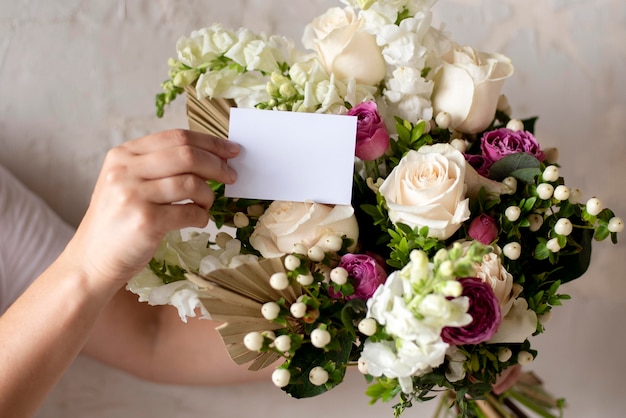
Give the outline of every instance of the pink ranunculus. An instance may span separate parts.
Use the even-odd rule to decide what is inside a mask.
[[[388,150],[390,138],[388,131],[380,115],[377,110],[377,104],[373,101],[370,101],[361,103],[349,110],[348,115],[353,116],[357,116],[357,134],[355,155],[359,158],[366,161],[374,160],[382,156]]]
[[[384,269],[373,257],[363,254],[353,254],[349,253],[342,256],[339,265],[347,270],[349,275],[355,282],[355,293],[346,297],[347,300],[354,299],[361,299],[366,301],[372,296],[379,286],[385,283],[387,275]],[[331,287],[329,290],[329,295],[334,298],[341,298],[342,294],[333,292]]]
[[[485,245],[489,245],[495,240],[498,235],[498,227],[494,218],[484,213],[473,219],[469,226],[468,235],[475,240],[480,242]]]
[[[535,157],[541,161],[545,161],[545,154],[541,151],[540,146],[535,137],[529,131],[516,131],[506,128],[500,128],[485,133],[481,139],[481,144],[482,156],[484,160],[483,165],[477,171],[484,175],[488,172],[490,167],[497,161],[508,155],[519,153],[526,153]]]
[[[442,340],[452,345],[478,344],[489,340],[497,331],[502,319],[499,303],[491,287],[476,277],[458,279],[463,288],[462,296],[467,296],[470,302],[468,313],[472,318],[472,322],[464,327],[445,327],[442,331]]]

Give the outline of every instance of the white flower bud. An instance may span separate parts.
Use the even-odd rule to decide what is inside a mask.
[[[319,366],[317,366],[312,368],[309,374],[309,380],[313,385],[319,386],[324,384],[329,380],[329,375],[327,371]]]
[[[457,138],[454,138],[450,143],[454,148],[463,153],[465,153],[467,149],[467,144],[465,140]]]
[[[461,296],[463,288],[462,287],[461,283],[460,283],[456,280],[447,280],[442,290],[441,289],[442,294],[448,297],[457,297]]]
[[[290,380],[290,372],[286,369],[279,368],[279,369],[274,370],[271,377],[273,382],[276,386],[280,388],[284,387],[288,385]]]
[[[322,348],[326,346],[331,340],[331,335],[326,329],[317,328],[311,332],[310,336],[312,345],[318,348]]]
[[[547,249],[552,252],[555,253],[560,251],[561,249],[557,238],[553,238],[549,240],[548,240],[546,244]]]
[[[578,188],[573,188],[575,189],[570,189],[570,194],[569,199],[568,199],[570,203],[575,204],[579,203],[582,198],[583,192],[582,194],[582,190]]]
[[[504,255],[511,260],[516,260],[520,257],[521,253],[521,245],[517,242],[510,242],[512,243],[507,243],[502,249]]]
[[[369,373],[366,360],[362,357],[360,357],[357,363],[358,370],[363,374],[369,374]]]
[[[561,201],[565,201],[569,199],[570,195],[570,191],[568,187],[564,185],[561,185],[557,186],[554,192],[554,196],[557,200]]]
[[[283,290],[288,288],[289,286],[289,280],[285,272],[277,272],[272,274],[270,278],[269,283],[272,288],[276,290]]]
[[[542,176],[545,181],[552,182],[557,181],[560,175],[558,167],[553,165],[549,165],[551,166],[546,167],[542,174]]]
[[[314,279],[311,273],[309,273],[305,275],[298,275],[296,279],[296,280],[300,285],[304,286],[308,286],[312,284],[314,280]]]
[[[452,118],[450,114],[446,112],[439,112],[436,116],[435,121],[439,128],[444,129],[448,129],[452,121]]]
[[[539,322],[543,325],[547,324],[550,320],[552,317],[552,312],[551,310],[538,317]]]
[[[335,235],[325,235],[318,243],[321,247],[327,251],[331,251],[335,252],[341,250],[343,243],[342,237]]]
[[[534,359],[533,355],[530,353],[526,351],[520,351],[518,354],[517,359],[519,364],[522,365],[527,365],[531,363]]]
[[[498,99],[497,106],[497,110],[498,110],[506,114],[506,115],[510,115],[512,112],[512,110],[507,97],[503,94],[501,94]]]
[[[518,119],[512,119],[507,123],[506,128],[511,130],[514,131],[520,131],[524,130],[524,126],[522,121]]]
[[[573,230],[573,226],[570,220],[566,218],[560,218],[557,222],[554,227],[554,231],[558,234],[561,235],[566,236],[570,235]]]
[[[543,217],[538,214],[534,213],[529,215],[528,216],[527,218],[529,222],[530,223],[529,228],[531,232],[535,232],[539,230],[541,227],[543,223]]]
[[[514,222],[518,220],[521,214],[521,209],[517,206],[508,206],[505,211],[505,215],[508,220],[512,222]]]
[[[248,226],[249,224],[249,219],[247,215],[242,212],[238,212],[234,214],[233,221],[234,225],[238,228],[243,228]]]
[[[377,321],[372,318],[365,318],[359,322],[358,326],[358,330],[363,334],[367,336],[370,336],[375,334],[377,330]]]
[[[597,198],[593,198],[589,199],[586,203],[586,210],[590,215],[595,216],[599,214],[603,209],[603,205],[601,201]]]
[[[246,211],[248,215],[253,217],[257,217],[261,216],[264,212],[264,208],[263,205],[259,204],[254,204],[256,205],[247,206]]]
[[[293,249],[293,253],[303,255],[307,255],[308,251],[308,249],[304,244],[300,243],[296,244],[294,244]]]
[[[511,194],[515,193],[517,190],[517,180],[516,178],[512,176],[508,176],[502,180],[503,185],[504,184],[511,189]]]
[[[218,232],[216,236],[216,243],[219,247],[223,249],[225,248],[227,243],[233,239],[233,237],[229,234],[225,232]]]
[[[275,348],[279,351],[284,353],[285,352],[289,351],[291,347],[291,340],[289,336],[290,335],[281,335],[277,337],[276,338],[273,343]]]
[[[451,277],[454,273],[454,266],[451,260],[444,260],[439,267],[439,273],[444,277]]]
[[[306,313],[308,308],[306,304],[302,302],[296,302],[290,305],[290,312],[294,318],[300,318],[304,317]]]
[[[262,305],[261,310],[262,316],[266,319],[271,321],[277,318],[280,312],[280,306],[275,302],[267,302]]]
[[[542,183],[537,186],[537,193],[539,197],[543,200],[547,200],[551,198],[553,196],[554,188],[551,184],[547,183]]]
[[[347,283],[349,274],[348,273],[348,272],[345,268],[341,267],[334,267],[330,272],[330,277],[331,281],[332,281],[338,285],[343,285]]]
[[[512,356],[512,350],[507,347],[502,347],[498,352],[498,360],[501,362],[507,362]]]
[[[258,352],[262,348],[264,339],[260,332],[250,332],[244,336],[243,343],[246,348],[251,351]]]
[[[317,262],[324,260],[325,254],[323,250],[320,246],[314,245],[308,250],[307,254],[310,260]]]
[[[557,148],[553,147],[552,148],[548,148],[543,150],[545,157],[545,162],[547,163],[551,163],[553,164],[557,162],[559,157],[559,152]]]
[[[623,220],[619,217],[612,217],[609,221],[608,225],[608,229],[610,232],[617,233],[622,232],[624,229],[624,224]]]
[[[300,267],[301,263],[300,259],[299,258],[295,256],[290,254],[285,257],[284,261],[284,265],[287,270],[292,271]]]

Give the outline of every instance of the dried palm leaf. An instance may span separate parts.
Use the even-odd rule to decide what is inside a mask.
[[[217,98],[209,99],[204,98],[199,99],[196,94],[195,85],[190,85],[185,88],[187,96],[187,113],[190,130],[206,133],[223,138],[228,138],[228,132],[230,108],[236,106],[234,101],[230,99]]]
[[[255,263],[247,263],[234,268],[228,268],[215,270],[204,276],[193,274],[187,274],[187,278],[198,286],[201,301],[213,319],[224,323],[217,328],[232,359],[240,365],[250,362],[249,370],[258,370],[272,364],[281,357],[277,353],[271,352],[260,353],[248,350],[243,343],[244,335],[254,331],[260,332],[279,329],[285,326],[266,320],[261,313],[261,308],[264,303],[284,299],[289,306],[302,294],[302,288],[296,284],[284,290],[277,290],[271,287],[269,283],[271,275],[277,272],[285,272],[283,258],[272,258],[262,259]]]

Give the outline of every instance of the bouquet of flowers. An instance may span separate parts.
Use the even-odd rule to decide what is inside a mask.
[[[127,285],[145,302],[176,305],[183,320],[200,310],[204,316],[224,322],[219,331],[233,359],[254,369],[273,366],[272,382],[296,398],[316,396],[342,383],[347,368],[353,366],[364,374],[371,400],[394,401],[395,417],[413,403],[440,397],[437,415],[523,417],[529,409],[547,418],[559,413],[563,403],[545,392],[536,376],[520,370],[538,355],[531,345],[532,337],[542,332],[553,308],[569,297],[559,292],[560,286],[583,275],[590,262],[592,241],[610,238],[615,243],[624,223],[596,197],[584,199],[581,191],[567,184],[560,174],[557,150],[542,148],[533,134],[536,119],[516,119],[500,89],[514,69],[509,58],[464,47],[431,24],[433,0],[341,0],[342,6],[331,8],[306,26],[302,41],[307,51],[300,51],[286,37],[254,33],[244,28],[234,31],[213,24],[177,41],[177,58],[169,60],[170,76],[157,96],[157,115],[179,95],[186,94],[190,127],[227,138],[229,107],[358,116],[352,205],[225,198],[223,184],[211,183],[217,196],[211,211],[216,233],[177,231],[168,235],[147,268]]]

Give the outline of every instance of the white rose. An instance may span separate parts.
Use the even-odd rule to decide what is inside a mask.
[[[503,317],[508,314],[516,298],[518,297],[522,290],[521,286],[513,283],[513,277],[505,268],[502,264],[500,256],[497,253],[493,252],[483,256],[482,262],[476,267],[476,276],[491,286],[498,301],[501,309],[501,313]]]
[[[495,335],[487,343],[522,343],[537,330],[537,315],[533,310],[528,309],[528,305],[526,300],[522,298],[516,298],[510,310],[507,315],[503,317],[499,328]]]
[[[327,10],[326,13],[316,18],[305,28],[302,40],[303,45],[307,48],[316,51],[328,72],[335,74],[338,78],[345,79],[354,78],[360,83],[371,85],[377,85],[384,77],[386,73],[386,65],[374,35],[363,30],[363,23],[357,16],[351,7],[343,8],[334,7]]]
[[[345,235],[356,243],[358,236],[358,227],[353,208],[348,205],[340,205],[332,206],[309,202],[296,202],[274,201],[260,218],[250,238],[251,245],[267,258],[280,256],[292,252],[295,244],[303,244],[310,248],[326,235],[333,234],[340,236]]]
[[[435,76],[435,86],[432,97],[435,114],[446,111],[452,118],[451,128],[464,133],[477,133],[487,128],[493,120],[504,80],[512,75],[513,67],[510,60],[503,55],[478,52],[470,47],[461,47],[457,45],[442,57],[444,63]]]
[[[405,224],[411,227],[429,226],[429,236],[444,240],[453,235],[470,216],[469,201],[465,196],[465,176],[466,162],[462,154],[449,144],[437,144],[432,146],[424,146],[418,151],[409,151],[385,180],[379,191],[386,201],[389,211],[389,216],[392,222]]]

